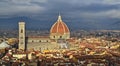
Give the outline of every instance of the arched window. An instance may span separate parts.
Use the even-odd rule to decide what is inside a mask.
[[[41,40],[38,41],[41,42]]]
[[[23,33],[23,29],[21,29],[21,33]]]
[[[52,37],[55,38],[55,36]]]
[[[20,37],[20,39],[23,39],[23,37]]]
[[[20,43],[23,44],[23,42]]]

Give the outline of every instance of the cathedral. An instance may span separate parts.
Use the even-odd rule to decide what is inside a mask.
[[[20,47],[17,49],[27,50],[31,49],[40,50],[49,50],[60,49],[64,49],[62,48],[66,49],[69,48],[70,40],[70,31],[68,27],[62,20],[62,19],[61,15],[59,15],[57,20],[52,26],[50,30],[50,32],[49,36],[45,37],[47,36],[25,36],[25,22],[19,22],[19,43],[18,47]]]
[[[56,24],[53,24],[52,28],[51,26],[50,35],[50,39],[69,39],[70,37],[70,33],[69,29],[66,24],[62,21],[61,16],[59,14],[58,19],[55,23]]]

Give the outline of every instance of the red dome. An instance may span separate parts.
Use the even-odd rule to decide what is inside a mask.
[[[69,30],[67,26],[62,20],[60,14],[57,21],[55,24],[54,23],[50,31],[50,33],[55,33],[62,34],[69,33]]]

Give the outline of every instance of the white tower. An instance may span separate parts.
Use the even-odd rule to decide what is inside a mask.
[[[25,22],[19,22],[19,42],[18,49],[26,50],[25,49]]]

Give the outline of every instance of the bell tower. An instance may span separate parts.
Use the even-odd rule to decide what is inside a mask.
[[[18,49],[26,50],[24,49],[26,49],[25,46],[25,22],[19,22],[19,42]]]

